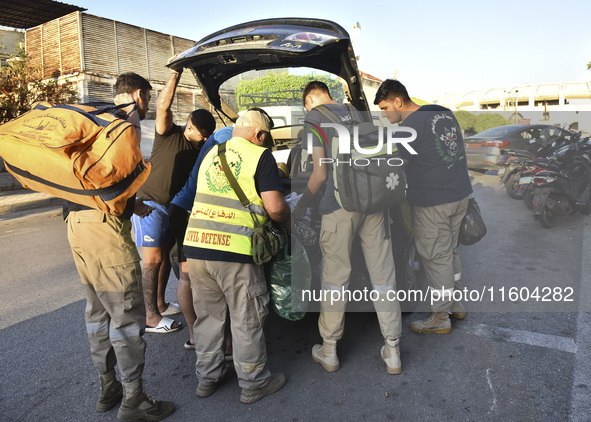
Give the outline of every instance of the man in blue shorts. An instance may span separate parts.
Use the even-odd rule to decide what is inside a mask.
[[[181,323],[173,320],[167,316],[180,313],[179,305],[165,302],[165,291],[170,273],[171,265],[169,255],[175,243],[175,238],[169,223],[167,209],[171,201],[186,181],[196,161],[205,140],[214,132],[216,124],[215,119],[209,111],[202,109],[191,112],[184,128],[173,123],[172,109],[174,95],[182,73],[182,68],[171,70],[171,75],[157,99],[154,145],[151,156],[152,170],[150,176],[138,192],[138,196],[148,198],[147,204],[155,208],[148,217],[140,218],[135,215],[132,220],[136,237],[136,245],[142,247],[143,261],[142,280],[146,310],[146,332],[155,333],[168,333],[176,331],[182,327]]]

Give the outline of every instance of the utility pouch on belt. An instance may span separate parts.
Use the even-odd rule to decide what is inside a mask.
[[[261,265],[268,262],[283,249],[287,242],[288,237],[287,232],[283,226],[273,224],[271,220],[266,224],[261,225],[255,213],[249,207],[251,203],[248,199],[239,185],[235,177],[230,170],[225,154],[225,144],[218,144],[218,154],[225,174],[234,191],[237,195],[243,207],[249,208],[254,224],[254,230],[252,236],[252,254],[255,265]]]
[[[0,156],[4,159],[6,168],[26,188],[46,193],[117,216],[123,213],[127,200],[134,195],[147,178],[150,171],[150,164],[143,161],[134,124],[116,116],[114,112],[131,104],[99,109],[90,106],[74,105],[61,105],[53,106],[46,101],[35,105],[31,110],[19,117],[0,126]]]

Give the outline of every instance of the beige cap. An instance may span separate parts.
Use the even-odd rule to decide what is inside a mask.
[[[239,126],[252,127],[263,131],[270,132],[270,122],[268,117],[262,113],[256,110],[248,110],[237,119],[235,126]]]

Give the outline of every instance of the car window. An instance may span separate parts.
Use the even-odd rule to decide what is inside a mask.
[[[523,130],[520,134],[520,137],[525,140],[528,140],[532,139],[540,137],[539,136],[539,129],[525,129],[527,130]]]
[[[501,127],[495,127],[497,128],[492,128],[479,133],[473,137],[501,137],[505,136],[511,132],[511,128]]]
[[[342,79],[335,75],[315,69],[305,68],[281,68],[261,71],[253,70],[240,74],[226,81],[220,88],[220,95],[224,102],[239,115],[250,107],[259,107],[265,110],[273,120],[274,128],[303,124],[306,112],[302,103],[302,92],[305,85],[308,81],[316,79],[323,81],[328,85],[334,100],[343,103],[346,99],[346,93],[343,87],[347,86]]]

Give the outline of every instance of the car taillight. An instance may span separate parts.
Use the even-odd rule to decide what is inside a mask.
[[[319,33],[305,32],[300,32],[287,36],[284,40],[293,41],[297,41],[321,45],[326,43],[337,39],[336,37],[324,34]]]
[[[503,148],[509,145],[511,143],[510,142],[499,140],[489,140],[485,141],[482,141],[481,144],[482,146],[493,147]]]

